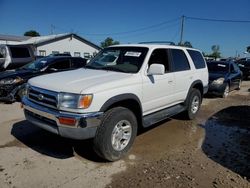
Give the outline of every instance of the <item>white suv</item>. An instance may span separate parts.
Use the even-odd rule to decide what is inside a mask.
[[[61,136],[76,139],[84,139],[93,138],[94,148],[97,153],[102,157],[110,161],[114,161],[119,159],[125,155],[131,147],[137,133],[138,127],[147,127],[155,123],[181,112],[189,119],[193,119],[199,110],[202,100],[203,94],[207,92],[208,86],[208,71],[203,57],[200,51],[194,49],[168,45],[139,44],[131,45],[117,45],[104,49],[83,68],[75,70],[47,75],[33,78],[29,80],[27,88],[27,94],[23,99],[24,112],[27,120],[40,127]],[[115,57],[117,58],[105,58],[105,56],[110,57]],[[112,63],[106,60],[111,59]]]

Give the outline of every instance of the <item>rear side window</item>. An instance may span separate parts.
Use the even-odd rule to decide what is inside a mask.
[[[196,69],[200,69],[205,68],[205,62],[200,52],[192,50],[187,50],[193,61]]]
[[[11,52],[12,57],[15,58],[26,58],[30,57],[30,54],[28,48],[22,47],[9,47],[9,48]]]
[[[189,70],[190,68],[190,66],[187,58],[183,50],[175,49],[171,49],[173,64],[173,71],[177,72],[178,71],[182,71]]]

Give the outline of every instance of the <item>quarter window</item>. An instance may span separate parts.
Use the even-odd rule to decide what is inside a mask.
[[[13,58],[25,58],[30,57],[30,54],[28,48],[20,47],[10,47],[10,50]]]
[[[178,71],[182,71],[189,70],[190,68],[190,66],[187,58],[183,50],[177,49],[171,49],[173,62],[173,69],[176,73]]]

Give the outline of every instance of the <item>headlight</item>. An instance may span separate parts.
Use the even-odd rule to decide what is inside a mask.
[[[65,93],[61,92],[63,93],[59,93],[58,103],[59,105],[59,109],[69,109],[67,108],[74,109],[85,109],[89,107],[92,101],[93,95],[90,94],[84,95],[69,93]]]
[[[29,85],[27,82],[24,86],[23,91],[23,96],[27,96],[28,98]]]
[[[23,81],[23,79],[19,77],[15,77],[17,78],[7,78],[0,80],[0,85],[6,85],[15,84]]]
[[[218,79],[213,81],[212,84],[215,85],[222,85],[223,84],[225,79],[224,78],[220,78]]]

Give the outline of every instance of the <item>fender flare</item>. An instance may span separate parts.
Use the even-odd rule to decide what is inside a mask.
[[[186,105],[189,98],[190,92],[191,94],[191,89],[193,89],[196,84],[201,84],[202,85],[202,89],[201,96],[203,96],[204,92],[204,88],[203,84],[201,80],[195,80],[191,85],[189,88],[186,98],[184,102],[185,107],[186,106],[188,105]]]
[[[141,113],[142,113],[142,108],[140,100],[135,94],[129,93],[124,93],[126,94],[122,94],[114,96],[107,100],[102,106],[100,110],[101,112],[105,112],[109,107],[118,102],[120,102],[126,100],[135,100],[139,105]]]

